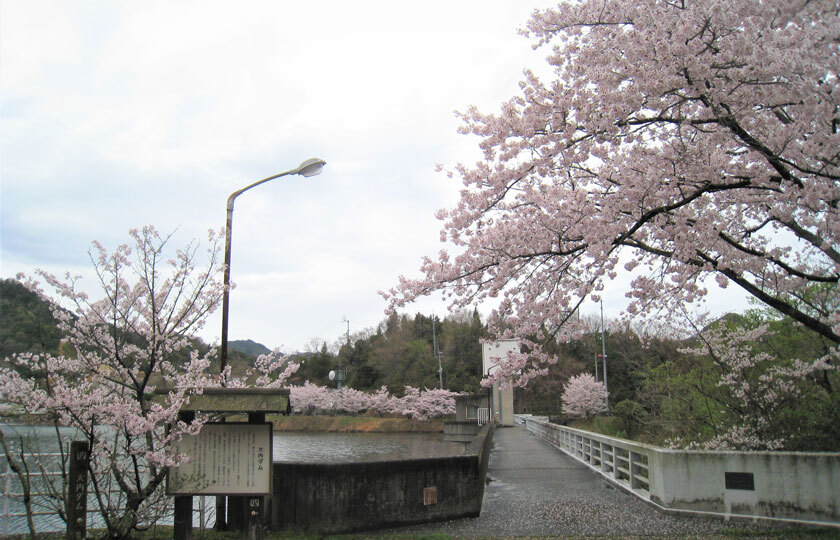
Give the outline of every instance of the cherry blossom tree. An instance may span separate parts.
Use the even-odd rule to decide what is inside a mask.
[[[250,386],[255,386],[263,388],[278,388],[285,387],[289,378],[299,369],[300,364],[290,360],[290,358],[282,353],[278,347],[269,353],[259,355],[254,361],[253,365],[246,368],[244,374],[240,377],[233,377],[231,366],[227,366],[220,378],[227,388],[242,388]]]
[[[427,389],[421,390],[406,385],[403,397],[394,396],[384,386],[375,392],[369,393],[346,387],[334,389],[306,382],[302,385],[290,387],[292,405],[297,410],[308,414],[327,413],[357,414],[367,410],[373,410],[384,415],[397,415],[422,420],[455,414],[455,393],[447,390],[437,389]]]
[[[10,366],[0,368],[0,399],[62,426],[75,428],[75,440],[85,440],[90,446],[89,480],[96,505],[111,538],[126,538],[139,524],[149,519],[164,494],[161,488],[168,468],[184,458],[175,453],[172,443],[187,433],[194,434],[202,427],[202,417],[188,424],[177,419],[180,408],[207,386],[220,384],[218,378],[206,374],[215,350],[199,355],[193,337],[220,302],[222,291],[219,258],[219,236],[211,232],[206,256],[201,254],[196,241],[168,256],[170,236],[162,236],[152,226],[130,231],[133,246],[123,245],[110,252],[97,242],[89,253],[103,297],[93,300],[79,287],[80,279],[68,275],[63,279],[39,270],[40,277],[55,291],[58,301],[46,296],[38,282],[28,278],[24,283],[50,304],[64,338],[61,357],[48,354],[18,354],[9,359]],[[22,377],[16,368],[22,366],[35,377]],[[154,390],[165,386],[169,392],[155,397]]]
[[[554,77],[548,81],[526,70],[519,94],[503,104],[499,114],[484,114],[472,107],[462,114],[464,134],[478,135],[485,160],[472,166],[460,164],[447,173],[464,181],[460,203],[437,214],[444,223],[440,238],[453,247],[423,261],[420,279],[401,278],[398,286],[384,293],[392,310],[421,296],[442,290],[454,309],[464,309],[490,298],[499,303],[488,324],[501,337],[519,337],[531,353],[511,357],[491,378],[500,381],[522,370],[521,385],[555,359],[539,348],[545,341],[578,338],[581,329],[572,315],[587,298],[598,302],[605,283],[622,273],[629,277],[627,315],[668,315],[684,304],[702,301],[710,286],[735,287],[835,344],[840,343],[840,136],[840,56],[837,52],[840,9],[834,0],[577,0],[534,14],[524,32],[539,47],[551,47],[547,60]],[[812,302],[807,291],[824,285],[833,302]]]
[[[730,326],[720,321],[697,331],[698,345],[682,352],[698,357],[709,359],[717,377],[716,386],[723,391],[716,393],[706,393],[705,400],[712,412],[708,419],[713,434],[704,440],[672,441],[674,445],[708,449],[766,450],[801,449],[802,441],[817,438],[807,432],[819,428],[813,416],[822,415],[830,427],[820,426],[830,434],[832,429],[837,434],[837,401],[830,382],[826,376],[826,388],[820,385],[824,375],[829,374],[836,379],[837,368],[830,363],[830,356],[804,361],[798,358],[781,359],[768,353],[761,345],[769,338],[768,324]]]
[[[571,416],[587,418],[606,411],[606,397],[607,391],[603,382],[596,381],[593,375],[586,373],[572,376],[564,386],[564,391],[562,395],[563,412]]]

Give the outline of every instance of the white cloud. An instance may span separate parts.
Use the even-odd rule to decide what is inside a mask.
[[[232,297],[231,336],[296,349],[317,336],[331,341],[345,332],[342,316],[350,318],[353,333],[384,318],[384,303],[376,292],[393,286],[399,274],[415,275],[422,256],[440,248],[434,210],[455,203],[461,184],[433,171],[436,164],[480,159],[474,140],[457,134],[455,112],[473,104],[489,112],[516,93],[523,66],[541,67],[545,51],[532,52],[529,41],[516,34],[534,8],[552,6],[552,1],[435,0],[411,5],[382,0],[289,2],[153,1],[122,3],[98,1],[0,0],[0,143],[2,182],[2,277],[41,266],[58,273],[85,268],[89,243],[96,238],[111,248],[128,240],[127,229],[152,223],[163,232],[178,229],[176,240],[184,243],[224,224],[224,203],[231,192],[257,180],[293,167],[308,157],[321,157],[329,163],[320,177],[284,177],[243,195],[236,202],[232,272],[239,285]],[[424,299],[410,310],[444,312],[441,301]],[[219,321],[211,321],[204,334],[209,339],[216,335]]]

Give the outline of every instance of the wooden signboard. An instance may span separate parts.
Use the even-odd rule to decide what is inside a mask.
[[[166,491],[171,495],[270,495],[272,486],[272,423],[209,423],[204,425],[197,436],[185,436],[176,446],[179,452],[192,458],[186,463],[170,468]]]

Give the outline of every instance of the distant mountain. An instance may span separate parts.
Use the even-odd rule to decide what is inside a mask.
[[[236,340],[228,342],[228,348],[242,353],[255,358],[263,354],[267,354],[273,351],[264,345],[250,340]]]
[[[61,334],[53,317],[49,305],[15,279],[0,279],[0,365],[6,365],[5,359],[15,353],[29,352],[58,354]],[[228,360],[234,376],[243,376],[247,370],[253,367],[254,359],[260,355],[271,352],[267,347],[251,340],[229,341],[230,354]],[[176,363],[187,362],[189,349],[196,348],[203,355],[209,347],[197,338],[188,349],[180,352],[170,359]],[[212,373],[217,373],[219,369],[218,356],[208,370]],[[24,376],[30,376],[30,372],[24,368],[17,368]]]

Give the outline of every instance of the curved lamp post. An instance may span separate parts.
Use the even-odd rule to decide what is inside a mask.
[[[296,168],[260,180],[232,193],[227,200],[227,215],[225,233],[225,249],[224,286],[222,308],[222,320],[220,362],[220,373],[224,372],[227,365],[229,301],[232,222],[235,197],[248,190],[269,181],[283,176],[300,174],[305,177],[315,176],[321,172],[326,162],[317,158],[312,158],[304,161]]]

